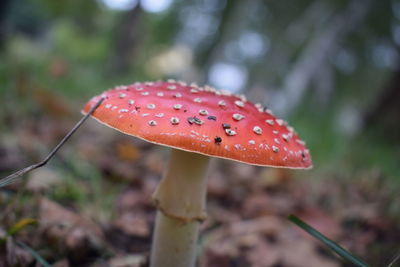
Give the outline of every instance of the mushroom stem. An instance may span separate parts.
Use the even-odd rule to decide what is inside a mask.
[[[185,151],[173,149],[167,171],[157,188],[153,196],[154,201],[158,209],[153,240],[153,244],[151,258],[151,267],[169,266],[180,267],[194,267],[197,241],[200,223],[206,218],[206,209],[205,205],[207,185],[206,172],[209,161],[209,157]]]

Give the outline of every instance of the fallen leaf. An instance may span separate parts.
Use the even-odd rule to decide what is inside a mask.
[[[241,262],[247,266],[266,267],[280,266],[313,267],[338,267],[339,265],[336,261],[328,258],[320,254],[315,243],[307,239],[301,237],[296,232],[288,231],[287,222],[280,218],[275,216],[264,216],[258,218],[245,221],[238,221],[212,231],[207,234],[207,242],[204,255],[201,260],[202,266],[229,266],[229,262]]]
[[[142,265],[146,262],[146,258],[144,255],[140,254],[132,254],[134,255],[129,255],[121,256],[110,259],[108,263],[110,267],[137,267],[144,266]]]
[[[125,161],[134,162],[141,156],[140,153],[140,152],[136,146],[131,142],[126,142],[122,143],[117,143],[115,148],[117,153],[118,158]]]
[[[112,225],[116,228],[120,230],[129,235],[147,237],[145,236],[150,236],[150,227],[146,219],[146,215],[142,213],[125,212],[112,222]]]
[[[65,208],[60,205],[45,198],[40,199],[39,212],[39,220],[41,228],[41,231],[49,244],[58,247],[60,251],[67,250],[66,251],[71,259],[77,262],[86,261],[89,256],[96,252],[99,253],[105,249],[103,233],[99,226],[90,220],[79,215]]]

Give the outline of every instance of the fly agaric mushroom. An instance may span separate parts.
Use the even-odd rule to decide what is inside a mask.
[[[166,146],[172,149],[169,165],[153,196],[155,204],[158,209],[150,262],[153,267],[165,266],[184,267],[194,266],[195,260],[195,252],[200,222],[206,219],[206,170],[211,156],[233,160],[254,165],[300,169],[307,169],[312,167],[311,157],[304,143],[286,122],[275,117],[270,110],[248,101],[241,95],[234,95],[225,91],[220,91],[208,86],[203,87],[169,79],[167,82],[158,81],[154,82],[136,83],[126,86],[117,86],[90,100],[83,109],[84,114],[101,98],[105,99],[92,115],[98,121],[121,132],[143,139],[149,142]]]

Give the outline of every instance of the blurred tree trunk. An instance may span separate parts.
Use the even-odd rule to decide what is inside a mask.
[[[10,6],[11,1],[9,0],[1,0],[0,3],[0,49],[2,49],[4,42],[6,38],[6,31],[7,27],[6,23],[7,12]]]
[[[280,97],[282,100],[275,103],[282,103],[284,100],[284,105],[273,107],[279,114],[286,116],[291,114],[299,105],[302,101],[308,90],[313,77],[326,65],[330,57],[337,53],[338,48],[340,48],[341,42],[356,29],[359,24],[366,18],[371,7],[371,0],[353,0],[335,17],[329,25],[316,34],[314,39],[310,41],[298,59],[293,66],[290,72],[286,75]],[[320,88],[323,90],[326,88]]]
[[[379,132],[383,133],[385,137],[386,137],[392,140],[399,140],[400,136],[400,62],[389,80],[388,84],[383,88],[375,103],[374,107],[365,111],[364,120],[364,128],[368,128],[370,129],[377,128]]]
[[[230,30],[234,30],[235,27],[231,26],[236,24],[233,22],[237,19],[235,11],[235,8],[239,2],[236,0],[231,0],[226,2],[226,5],[223,11],[218,27],[217,34],[208,45],[203,48],[198,54],[196,58],[197,64],[203,69],[207,70],[216,58],[218,58],[216,55],[221,52],[222,47],[224,46],[228,35]],[[207,77],[203,77],[203,82],[207,81]],[[204,74],[207,75],[207,73]]]
[[[113,53],[111,57],[111,64],[112,72],[117,73],[122,73],[126,72],[129,68],[134,51],[136,48],[137,42],[140,37],[139,27],[138,26],[142,12],[140,5],[136,5],[133,9],[129,11],[123,16],[119,25],[117,26]]]

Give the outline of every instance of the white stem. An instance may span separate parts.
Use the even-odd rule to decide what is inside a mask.
[[[196,251],[199,228],[200,222],[196,221],[188,223],[183,223],[176,219],[165,216],[162,212],[158,211],[154,235],[150,262],[152,267],[190,267],[194,266],[196,258]]]
[[[202,155],[173,149],[167,172],[154,193],[153,197],[158,209],[153,241],[150,263],[152,267],[190,267],[194,266],[199,227],[201,221],[206,218],[206,207],[205,207],[207,183],[206,174],[209,158]]]

